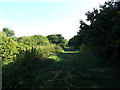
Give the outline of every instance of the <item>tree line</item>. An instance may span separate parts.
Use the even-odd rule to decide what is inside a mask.
[[[20,52],[22,52],[28,50],[29,50],[31,53],[33,48],[36,52],[34,52],[36,55],[36,57],[41,56],[39,55],[44,56],[46,56],[47,55],[56,53],[62,51],[62,48],[66,46],[68,41],[60,34],[50,35],[46,36],[38,35],[30,36],[26,36],[18,37],[20,38],[15,37],[15,34],[13,30],[9,30],[9,28],[3,28],[3,31],[0,32],[1,44],[2,50],[1,54],[2,53],[3,66],[5,63],[5,65],[7,64],[15,61],[16,57],[19,53],[20,56]]]
[[[85,51],[85,50],[93,52],[95,56],[100,57],[102,57],[104,59],[108,59],[108,60],[113,62],[114,61],[119,61],[120,63],[120,2],[105,2],[104,5],[100,5],[98,10],[94,8],[92,12],[88,11],[85,15],[87,16],[87,21],[91,23],[90,24],[86,24],[83,20],[80,20],[80,30],[76,33],[78,34],[74,36],[70,39],[68,44],[71,46],[75,46],[76,48],[80,48]]]

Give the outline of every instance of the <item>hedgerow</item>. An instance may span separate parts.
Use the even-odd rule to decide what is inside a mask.
[[[24,40],[25,38],[22,40],[21,38],[21,41],[24,41],[22,42],[18,42],[14,41],[11,37],[5,36],[7,35],[3,32],[0,32],[1,43],[2,51],[2,63],[3,67],[5,65],[9,65],[7,64],[12,63],[17,60],[18,55],[21,59],[25,57],[23,56],[27,54],[24,53],[27,53],[28,50],[30,53],[34,53],[34,54],[36,58],[40,57],[38,58],[43,58],[44,56],[44,58],[48,56],[49,55],[54,54],[63,50],[62,49],[61,47],[54,44],[50,44],[50,43],[46,37],[37,35],[38,36],[35,36],[33,37],[35,38],[37,37],[37,41],[36,39],[35,40],[36,42],[35,41],[34,45],[30,46],[32,45],[25,44],[26,42],[26,40]],[[33,41],[29,41],[31,42],[29,43],[33,42],[32,43],[34,42],[34,39],[33,40]],[[29,55],[28,57],[30,57]],[[41,40],[38,40],[39,39]],[[38,43],[40,44],[37,44]]]

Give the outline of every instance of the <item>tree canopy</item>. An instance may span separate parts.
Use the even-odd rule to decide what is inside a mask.
[[[60,34],[54,34],[52,35],[48,35],[47,37],[51,43],[52,43],[62,46],[60,47],[65,47],[66,46],[68,41]]]
[[[13,30],[9,30],[9,28],[3,28],[3,32],[5,32],[8,37],[15,37],[15,34]]]
[[[88,11],[85,15],[87,16],[87,18],[86,20],[90,22],[90,25],[86,24],[85,22],[81,20],[80,23],[80,29],[78,33],[77,31],[77,35],[70,39],[69,44],[70,45],[74,45],[79,47],[79,46],[83,44],[88,48],[89,48],[97,55],[101,57],[104,57],[102,56],[115,60],[119,60],[120,46],[120,2],[105,2],[105,4],[104,5],[100,5],[100,9],[99,10],[94,8],[92,12]]]

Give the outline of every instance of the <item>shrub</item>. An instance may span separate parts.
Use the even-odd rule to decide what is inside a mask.
[[[16,44],[16,42],[12,40],[12,38],[7,37],[5,33],[4,32],[0,32],[1,43],[2,51],[2,61],[4,65],[5,63],[5,65],[10,63],[16,60],[16,54],[20,53],[18,51],[19,47],[18,49],[19,46],[17,42]]]

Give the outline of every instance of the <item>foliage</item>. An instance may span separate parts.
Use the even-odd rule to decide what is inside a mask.
[[[80,40],[78,40],[78,36],[76,35],[74,36],[69,40],[68,45],[71,46],[79,46],[77,45]]]
[[[20,53],[18,51],[18,43],[16,43],[16,42],[12,40],[12,38],[7,37],[5,32],[0,32],[1,43],[2,51],[2,61],[4,65],[5,63],[5,65],[14,61],[15,61],[16,55],[16,54]]]
[[[90,25],[86,24],[85,22],[81,20],[80,23],[80,29],[76,36],[75,36],[69,41],[69,45],[74,45],[79,47],[79,46],[83,44],[84,45],[88,48],[90,48],[97,56],[102,57],[109,59],[112,59],[114,61],[119,61],[120,55],[119,56],[120,50],[120,18],[120,2],[114,2],[116,3],[110,2],[105,2],[105,4],[104,5],[100,5],[100,9],[99,10],[94,8],[92,12],[88,11],[86,14],[87,18],[86,20],[90,22]]]
[[[37,57],[41,56],[41,55],[46,57],[46,56],[54,54],[62,51],[62,48],[59,46],[51,44],[52,45],[46,46],[38,46],[35,48],[36,52],[35,51],[36,56],[39,56]]]
[[[29,37],[22,37],[18,38],[17,37],[15,42],[14,40],[16,39],[12,39],[12,37],[8,37],[5,32],[1,31],[0,34],[1,42],[0,47],[2,47],[2,59],[3,65],[7,65],[14,62],[16,59],[17,61],[16,57],[18,54],[22,57],[20,58],[24,58],[21,56],[23,56],[25,55],[20,53],[22,52],[26,52],[25,51],[29,50],[29,52],[33,53],[33,48],[34,50],[35,57],[39,57],[39,58],[43,57],[47,57],[49,55],[57,53],[62,51],[62,48],[59,46],[51,44],[47,38],[47,37],[42,36],[40,35],[36,35]]]
[[[120,21],[120,2],[113,3],[111,2],[106,2],[105,4],[100,6],[100,10],[95,9],[91,12],[87,12],[86,14],[88,22],[89,20],[91,25],[87,25],[84,21],[80,20],[80,28],[81,30],[77,33],[78,34],[69,40],[69,45],[71,45],[71,47],[64,48],[64,52],[60,46],[64,47],[66,45],[67,41],[60,34],[54,35],[49,35],[46,37],[40,35],[36,35],[28,37],[13,38],[8,36],[5,31],[0,32],[0,38],[1,40],[0,47],[2,47],[2,61],[3,59],[2,70],[3,80],[2,82],[3,86],[1,87],[6,88],[59,88],[63,88],[65,87],[72,88],[119,88],[120,86],[120,78],[119,63],[118,63],[120,56]],[[106,57],[113,64],[114,60],[118,62],[108,68],[109,64],[103,63],[101,59],[97,59],[93,56],[87,55],[84,53],[79,52],[74,49],[74,46],[79,47],[82,52],[86,50],[90,50],[100,57]],[[103,59],[104,61],[107,59]]]
[[[65,40],[64,37],[63,38],[61,34],[54,34],[52,35],[48,35],[47,37],[51,43],[53,43],[62,47],[65,47],[66,46],[68,42],[66,38]]]
[[[32,46],[36,46],[41,45],[39,46],[43,45],[42,46],[50,44],[49,39],[48,41],[47,37],[40,35],[36,35],[32,36],[29,36],[25,37],[27,36],[19,37],[17,40],[18,43],[23,43],[21,44]]]
[[[3,28],[3,32],[5,32],[8,37],[14,37],[15,35],[14,31],[13,30],[9,30],[9,28]]]
[[[36,52],[34,47],[31,49],[29,49],[24,52],[25,51],[21,51],[19,55],[17,55],[17,59],[14,64],[10,64],[6,67],[3,67],[3,73],[2,71],[3,77],[2,85],[3,83],[3,89],[8,88],[21,88],[19,89],[26,88],[70,88],[118,88],[120,87],[119,83],[120,77],[119,78],[120,73],[117,65],[115,69],[115,67],[101,67],[101,65],[99,62],[99,60],[95,60],[90,56],[88,56],[82,53],[77,53],[75,50],[74,52],[72,47],[67,47],[64,53],[60,53],[49,57],[44,59],[35,57],[35,53],[33,52]],[[22,54],[22,59],[21,57]]]
[[[2,58],[3,62],[2,66],[3,76],[3,88],[17,88],[22,86],[23,82],[22,80],[26,80],[26,83],[26,85],[22,87],[31,86],[31,85],[27,84],[30,82],[25,79],[27,76],[31,77],[31,80],[33,80],[34,75],[38,75],[38,69],[39,69],[46,65],[51,63],[51,61],[44,59],[50,55],[52,55],[62,51],[62,48],[59,46],[52,44],[41,46],[33,46],[25,45],[21,43],[18,43],[12,40],[12,38],[5,36],[7,35],[3,32],[0,32],[1,39],[2,43]]]

